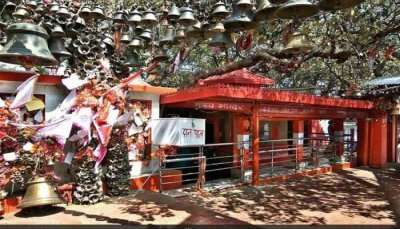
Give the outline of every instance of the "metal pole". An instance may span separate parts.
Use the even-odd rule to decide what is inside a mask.
[[[274,142],[272,142],[271,149],[272,147],[271,154],[271,176],[273,176],[274,168],[273,169],[274,165]]]
[[[160,156],[159,159],[159,192],[162,193],[162,188],[163,190],[162,183],[162,173],[163,167],[164,165],[162,156]]]
[[[295,156],[295,171],[297,174],[298,166],[298,149],[296,145]]]

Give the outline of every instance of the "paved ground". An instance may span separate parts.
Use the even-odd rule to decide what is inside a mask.
[[[255,188],[245,186],[201,193],[189,191],[189,196],[175,198],[150,192],[139,192],[138,194],[118,199],[111,199],[92,206],[81,206],[77,205],[69,206],[62,205],[51,208],[30,210],[7,215],[0,219],[0,224],[121,224],[125,225],[148,224],[287,224],[394,224],[400,220],[400,173],[391,171],[355,169],[340,172],[305,178],[284,183]]]

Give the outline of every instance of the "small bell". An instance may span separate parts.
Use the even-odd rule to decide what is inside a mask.
[[[264,21],[273,18],[276,11],[279,7],[279,5],[273,4],[268,0],[261,0],[258,5],[255,18],[256,21]]]
[[[131,43],[130,42],[132,39],[131,33],[129,31],[125,31],[124,33],[123,31],[120,41],[125,44]]]
[[[104,39],[102,41],[107,47],[109,49],[113,49],[115,45],[113,38],[110,34],[106,34]]]
[[[310,43],[305,35],[301,34],[296,32],[291,35],[286,46],[282,51],[282,53],[294,55],[298,55],[310,52],[313,48],[312,44]]]
[[[251,11],[252,10],[245,10],[240,8],[235,5],[233,9],[233,12],[231,16],[225,20],[224,25],[226,30],[229,31],[248,30],[256,27],[256,25],[253,21],[253,15]]]
[[[60,198],[55,191],[55,189],[45,178],[39,177],[37,177],[27,183],[27,188],[25,194],[21,203],[18,207],[20,208],[24,208],[40,206],[60,204],[64,202],[60,199]]]
[[[173,26],[169,26],[171,25],[167,26],[167,30],[166,28],[164,34],[162,37],[161,36],[159,42],[160,46],[169,45],[167,44],[172,44],[174,40],[174,30]]]
[[[35,8],[35,12],[40,15],[44,14],[46,11],[46,9],[43,4],[40,4]]]
[[[83,29],[87,26],[86,25],[85,19],[84,19],[81,17],[77,16],[75,19],[73,27],[74,29],[79,30]]]
[[[152,31],[149,29],[144,29],[143,32],[138,36],[141,38],[146,41],[147,41],[147,42],[152,40]]]
[[[142,26],[138,25],[134,28],[135,35],[136,34],[141,34],[143,32],[144,28]]]
[[[196,19],[194,18],[193,11],[190,7],[182,7],[180,10],[181,14],[178,20],[178,23],[186,27],[190,26],[196,23]]]
[[[17,6],[14,2],[10,1],[7,1],[5,5],[4,6],[4,11],[8,11],[10,12],[15,11],[15,10]]]
[[[128,45],[128,48],[135,49],[141,48],[142,46],[142,40],[138,37],[134,37]]]
[[[143,25],[153,26],[153,25],[157,24],[158,20],[156,15],[154,11],[150,9],[149,9],[147,10],[143,13],[142,21],[140,21],[144,24]]]
[[[220,33],[225,32],[225,28],[222,22],[218,22],[216,23],[209,28],[209,32],[212,33]]]
[[[239,0],[238,2],[237,0],[236,6],[241,9],[244,10],[250,10],[253,6],[252,2],[250,1],[252,0]]]
[[[169,9],[167,17],[169,21],[176,21],[180,16],[180,11],[178,7],[177,7],[175,3],[173,3],[170,9]]]
[[[53,157],[49,158],[49,160],[47,161],[47,165],[50,166],[54,166],[55,163],[54,162]]]
[[[140,67],[141,65],[140,63],[138,54],[134,52],[128,52],[130,51],[126,52],[126,61],[122,64],[126,67]]]
[[[213,6],[213,10],[211,14],[212,18],[219,19],[223,19],[227,17],[230,13],[227,9],[225,3],[221,1],[219,1]]]
[[[229,34],[225,32],[218,32],[220,33],[215,33],[212,37],[208,44],[209,46],[214,47],[222,48],[223,49],[231,47],[234,45],[231,38]]]
[[[71,14],[68,9],[65,5],[61,5],[59,8],[59,9],[56,13],[57,16],[64,18],[68,18],[72,15]]]
[[[155,52],[154,57],[152,61],[155,62],[165,62],[169,60],[167,59],[169,59],[165,49],[161,47],[158,47]]]
[[[318,13],[319,10],[317,6],[309,1],[310,0],[290,0],[276,11],[276,16],[282,19],[286,19],[303,18],[312,16]]]
[[[183,27],[178,27],[180,28],[177,28],[174,38],[174,43],[177,44],[178,44],[184,40],[185,40],[186,37],[185,30]]]
[[[92,17],[95,19],[105,19],[105,16],[103,7],[99,6],[101,5],[96,5],[92,11]]]
[[[92,12],[90,7],[89,6],[85,4],[81,9],[79,13],[79,16],[85,19],[86,20],[88,20],[91,16]]]
[[[60,25],[55,25],[51,31],[51,37],[66,37],[66,35],[63,29]]]
[[[38,6],[38,2],[37,4],[36,0],[30,0],[26,1],[26,6],[27,6],[32,9],[34,10]]]
[[[204,34],[202,30],[202,26],[201,22],[197,20],[195,24],[187,28],[186,33],[187,37],[190,39],[196,39],[201,38],[205,35]]]
[[[133,25],[131,26],[135,26],[137,25],[141,22],[142,18],[142,14],[136,9],[134,10],[130,13],[130,15],[128,19],[128,24]]]
[[[45,29],[37,25],[29,23],[17,23],[10,25],[7,29],[7,35],[8,39],[7,43],[1,51],[0,49],[0,60],[8,63],[19,64],[31,66],[35,65],[44,66],[50,66],[55,65],[58,63],[56,59],[52,55],[48,47],[47,41],[48,35]]]
[[[49,41],[49,48],[51,52],[60,62],[67,58],[71,57],[72,55],[65,47],[63,38],[51,38]]]
[[[343,9],[350,8],[354,6],[359,4],[365,0],[322,0],[319,2],[319,6],[322,10],[329,11],[334,11]]]
[[[126,16],[124,11],[120,10],[116,12],[113,17],[113,23],[124,24],[125,24],[126,20]]]
[[[24,19],[30,16],[30,12],[29,11],[25,6],[21,5],[17,7],[15,12],[11,15],[15,18],[20,19]]]

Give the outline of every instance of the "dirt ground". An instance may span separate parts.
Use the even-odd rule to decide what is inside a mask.
[[[156,224],[246,224],[248,229],[252,225],[266,224],[381,224],[396,225],[400,218],[400,173],[386,170],[350,169],[339,172],[311,177],[306,177],[288,182],[260,187],[243,186],[207,191],[201,193],[188,190],[184,191],[189,195],[175,198],[157,193],[144,191],[121,198],[113,198],[92,206],[83,206],[75,205],[69,206],[61,205],[49,208],[26,210],[0,217],[0,224],[118,224],[123,225]]]

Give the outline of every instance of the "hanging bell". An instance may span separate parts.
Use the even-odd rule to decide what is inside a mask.
[[[223,23],[222,22],[218,22],[214,24],[209,28],[209,31],[211,34],[216,33],[220,33],[225,32],[225,28]]]
[[[35,178],[27,183],[27,188],[25,194],[21,203],[18,207],[23,209],[26,208],[40,206],[52,205],[64,203],[55,191],[55,189],[45,178],[41,177],[35,177]]]
[[[58,63],[56,59],[52,55],[48,48],[47,41],[48,35],[45,29],[37,25],[28,23],[16,23],[11,25],[7,29],[7,35],[8,39],[7,43],[1,51],[0,49],[0,60],[8,63],[19,64],[31,66],[33,65],[46,66],[56,65]]]
[[[128,51],[126,53],[126,59],[124,63],[122,64],[126,67],[137,67],[141,66],[139,59],[139,57],[137,53]]]
[[[58,3],[54,2],[53,2],[49,4],[50,6],[49,11],[54,14],[59,10],[59,6]]]
[[[137,25],[141,22],[142,18],[142,14],[136,9],[134,10],[130,13],[130,15],[128,19],[128,24],[133,25],[131,26],[135,26]]]
[[[60,37],[54,37],[49,40],[49,48],[51,52],[60,62],[66,58],[68,58],[72,56],[72,54],[65,48],[64,39]]]
[[[109,49],[113,49],[115,45],[113,38],[110,34],[106,34],[103,40],[102,41],[106,46]]]
[[[276,11],[276,16],[282,19],[288,19],[303,18],[312,16],[318,13],[319,10],[317,5],[316,5],[312,3],[308,0],[290,0]]]
[[[24,5],[21,5],[17,7],[15,12],[11,15],[15,18],[20,19],[24,19],[30,16],[30,12],[29,11]]]
[[[128,45],[128,48],[134,49],[138,49],[142,47],[142,40],[138,37],[134,37],[130,42]]]
[[[298,55],[310,52],[313,48],[313,45],[310,43],[305,35],[295,32],[297,33],[293,33],[289,38],[288,42],[286,46],[282,51],[282,53],[287,54],[294,55]]]
[[[136,34],[141,34],[143,32],[144,28],[142,26],[138,25],[134,28],[135,35]]]
[[[185,40],[186,37],[185,30],[183,27],[178,27],[180,28],[177,28],[174,38],[174,44],[178,44],[184,40]]]
[[[152,60],[154,62],[164,62],[168,61],[168,56],[165,49],[161,47],[157,47],[155,52],[154,57]]]
[[[126,15],[124,11],[120,10],[116,12],[113,17],[113,23],[124,24],[125,24],[126,20]]]
[[[59,9],[56,13],[57,16],[64,18],[68,18],[72,15],[71,14],[68,9],[65,5],[61,5],[59,8]]]
[[[35,8],[39,5],[38,4],[36,0],[30,0],[26,1],[26,6],[27,6],[32,9],[37,9]]]
[[[168,12],[167,17],[169,21],[176,21],[180,16],[180,11],[178,7],[177,7],[175,3],[174,2]]]
[[[146,41],[147,41],[147,42],[152,40],[152,31],[149,29],[144,29],[143,32],[138,36],[141,38]]]
[[[187,27],[186,34],[189,39],[198,39],[203,37],[204,35],[203,31],[202,30],[202,25],[200,21],[196,20],[196,23],[188,28]]]
[[[231,38],[229,34],[225,32],[221,32],[219,33],[215,33],[212,37],[208,44],[209,46],[214,47],[222,48],[223,49],[231,47],[234,45]]]
[[[56,24],[52,29],[51,32],[50,36],[53,37],[66,37],[66,35],[62,27],[61,26]]]
[[[91,14],[92,12],[92,17],[95,19],[104,19],[105,17],[104,10],[102,6],[98,5],[96,5],[92,11]]]
[[[44,14],[46,11],[46,9],[44,5],[43,4],[39,4],[35,9],[35,12],[40,15]]]
[[[252,2],[250,1],[252,0],[240,0],[236,2],[236,6],[241,9],[244,10],[248,10],[252,8],[253,6]]]
[[[120,41],[125,44],[131,43],[130,42],[132,39],[131,33],[128,31],[126,31],[122,33]]]
[[[251,11],[252,10],[245,10],[240,8],[235,5],[233,9],[233,12],[231,16],[225,20],[224,25],[226,30],[229,31],[233,31],[248,30],[256,27],[256,25],[253,21],[253,15]]]
[[[265,21],[273,18],[276,11],[279,7],[279,5],[273,4],[268,0],[260,0],[258,4],[258,7],[256,13],[255,20],[258,21]]]
[[[182,7],[180,10],[180,16],[178,20],[178,23],[186,27],[190,26],[196,23],[196,19],[194,18],[193,11],[190,7]]]
[[[4,11],[6,11],[10,12],[14,11],[17,5],[13,2],[11,1],[7,1],[5,5],[4,6]]]
[[[160,46],[162,46],[172,44],[174,40],[174,30],[173,26],[169,25],[165,30],[165,31],[162,37],[161,36],[159,42]]]
[[[157,24],[158,20],[156,15],[154,11],[150,9],[146,10],[143,14],[143,16],[141,22],[142,23],[144,24],[142,25],[152,26],[156,24]]]
[[[213,10],[211,14],[211,17],[217,19],[223,19],[227,17],[230,13],[226,7],[225,3],[221,1],[219,1],[213,6]]]
[[[83,5],[79,13],[79,16],[85,19],[86,20],[90,18],[92,14],[91,8],[87,5],[85,3],[84,7]]]
[[[334,11],[343,9],[350,8],[354,6],[359,4],[365,0],[322,0],[319,2],[319,6],[322,10],[329,11]]]

